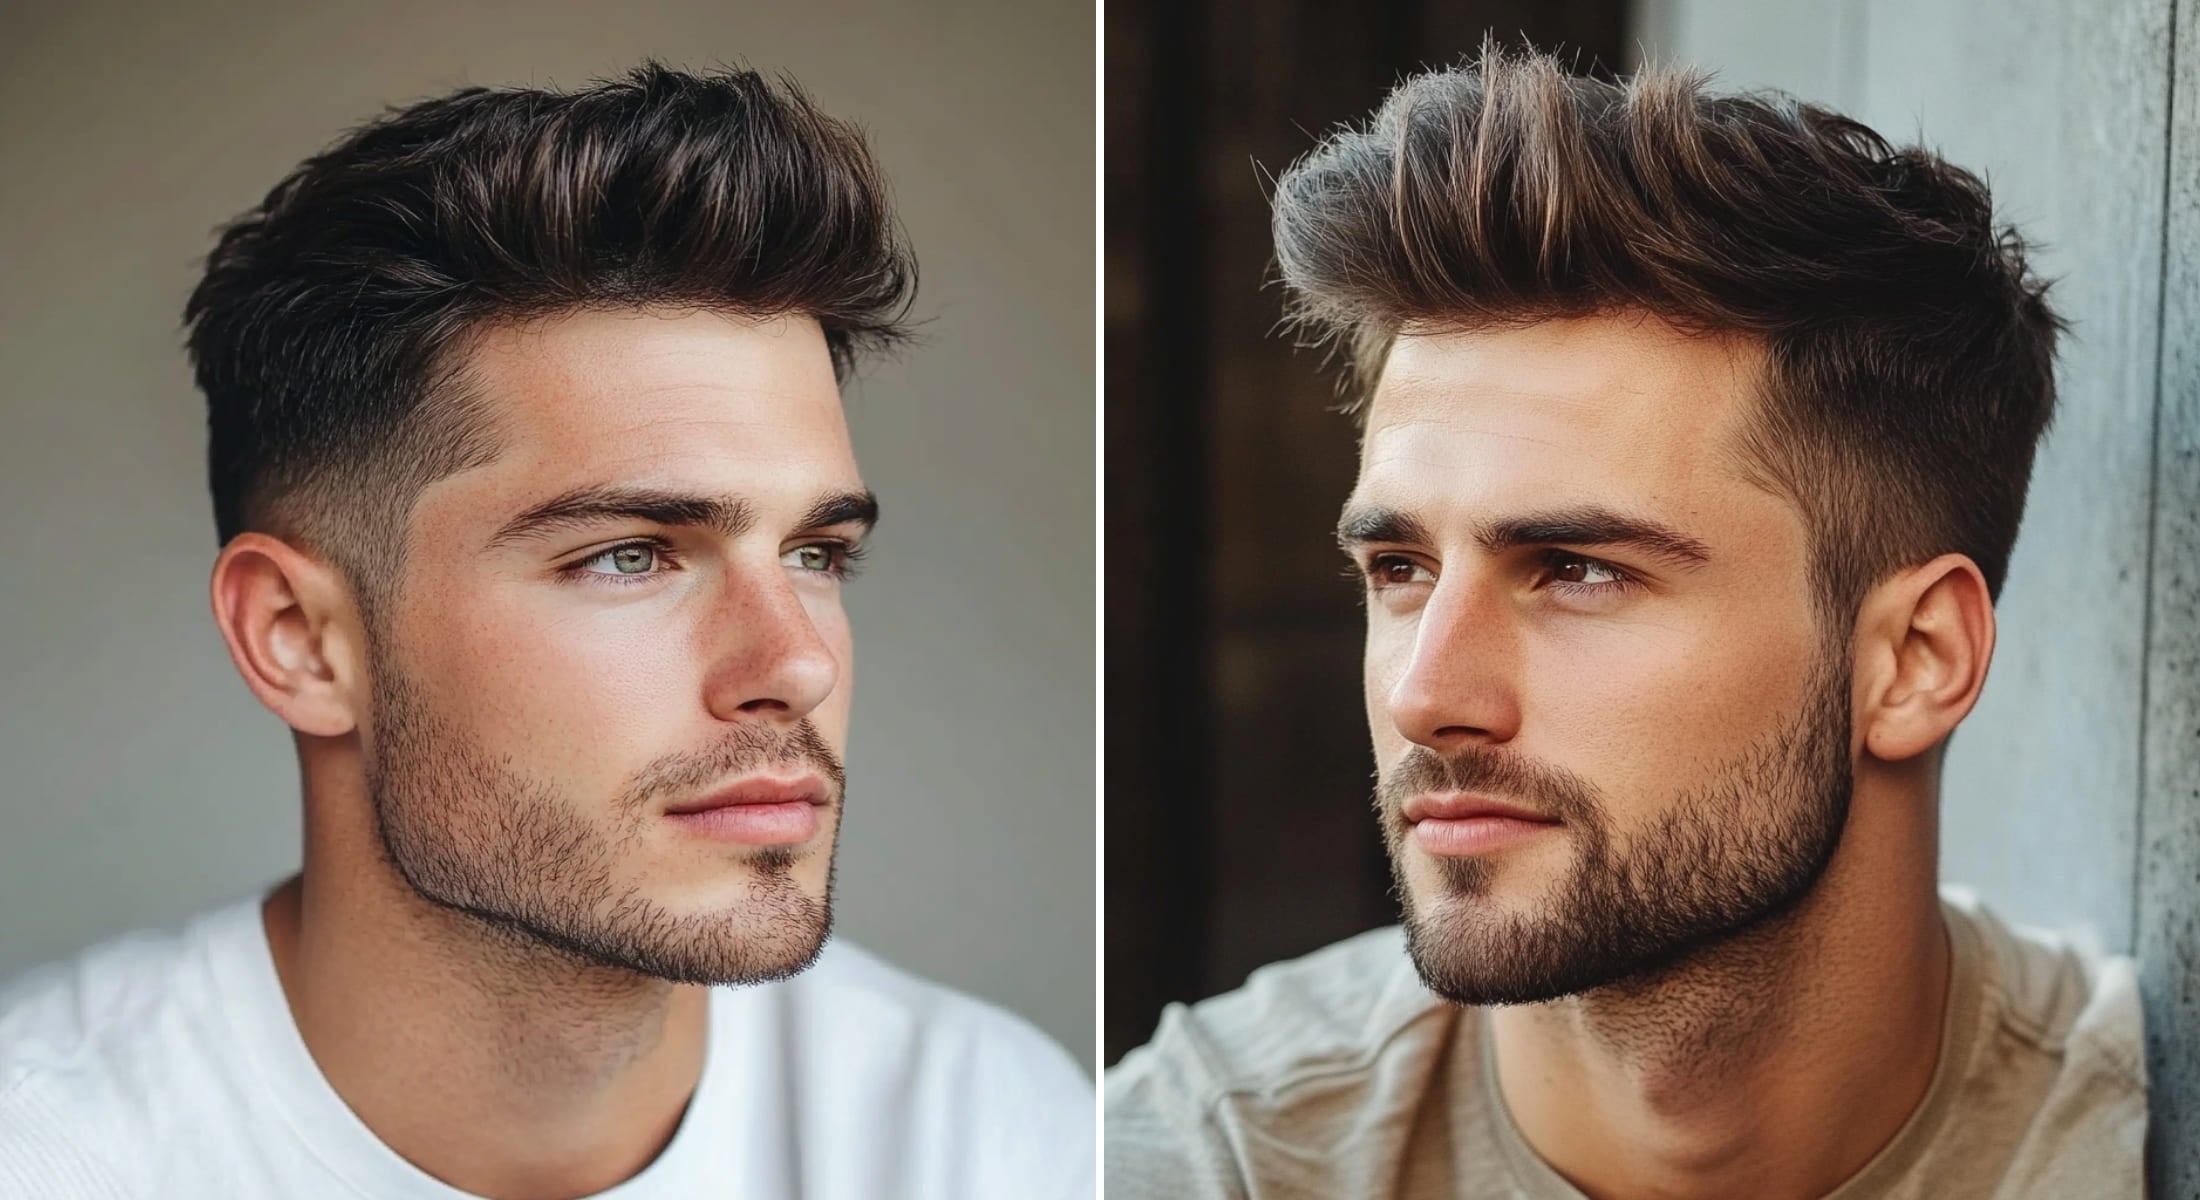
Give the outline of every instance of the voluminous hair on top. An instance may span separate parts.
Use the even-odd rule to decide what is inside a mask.
[[[884,182],[857,130],[821,112],[796,86],[741,69],[687,74],[656,63],[576,92],[473,87],[383,114],[306,161],[222,233],[185,311],[189,351],[208,404],[210,482],[220,540],[254,528],[309,543],[373,585],[401,558],[405,519],[421,487],[495,453],[494,423],[464,375],[464,349],[488,326],[592,308],[671,306],[763,318],[791,314],[815,318],[842,379],[863,354],[898,340],[915,285],[915,266],[893,221]]]
[[[1291,320],[1306,341],[1343,351],[1357,399],[1371,393],[1400,331],[1486,328],[1629,310],[1653,313],[1684,329],[1760,338],[1768,361],[1741,450],[1750,470],[1797,501],[1812,527],[1814,575],[1829,615],[1846,622],[1867,588],[1893,571],[1953,551],[1970,556],[1997,597],[2021,519],[2035,448],[2052,418],[2054,345],[2064,323],[2051,311],[2015,230],[1996,224],[1987,189],[1976,176],[1919,147],[1896,149],[1861,123],[1777,93],[1713,94],[1701,73],[1653,67],[1616,83],[1571,75],[1552,56],[1485,45],[1474,61],[1405,80],[1366,124],[1337,130],[1280,176],[1273,199],[1273,235]]]

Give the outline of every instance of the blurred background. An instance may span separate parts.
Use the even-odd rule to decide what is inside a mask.
[[[204,480],[204,410],[181,350],[178,320],[215,226],[253,204],[299,161],[377,110],[472,84],[582,85],[656,56],[678,67],[734,62],[793,75],[828,111],[866,127],[922,266],[922,342],[854,385],[847,400],[859,459],[887,511],[867,574],[850,592],[860,663],[839,876],[839,933],[910,969],[1004,1004],[1042,1026],[1090,1068],[1094,1041],[1094,13],[1089,2],[974,0],[908,5],[882,0],[334,4],[6,0],[0,22],[0,649],[0,978],[122,929],[169,922],[287,875],[299,857],[300,798],[289,736],[237,679],[207,613],[206,576],[217,548]]]
[[[2049,928],[2088,927],[2113,951],[2140,951],[2155,1043],[2156,1127],[2200,1145],[2200,1045],[2162,1039],[2200,1029],[2200,452],[2200,43],[2193,3],[2167,0],[1386,0],[1118,0],[1106,7],[1106,945],[1105,1060],[1149,1037],[1163,1005],[1233,989],[1251,969],[1398,918],[1369,800],[1372,764],[1359,693],[1361,611],[1329,533],[1354,476],[1354,432],[1319,361],[1278,338],[1264,182],[1338,122],[1362,120],[1405,71],[1453,64],[1490,34],[1560,52],[1582,72],[1607,75],[1656,59],[1712,68],[1726,87],[1777,87],[1846,111],[1901,144],[1920,140],[1987,176],[2003,215],[2045,245],[2037,260],[2076,329],[2060,356],[2060,415],[2041,458],[2000,614],[2001,638],[1986,694],[1953,746],[1943,796],[1943,879],[1973,884],[2004,915]],[[2187,1191],[2200,1196],[2200,1164],[2186,1161]]]

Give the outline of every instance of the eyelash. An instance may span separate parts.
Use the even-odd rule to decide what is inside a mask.
[[[869,552],[864,544],[829,540],[806,543],[806,546],[821,546],[833,551],[834,564],[824,572],[843,582],[854,578],[860,573],[861,565]]]
[[[581,584],[620,587],[637,585],[661,577],[666,566],[676,570],[680,561],[670,542],[660,537],[634,539],[603,548],[560,569],[557,573],[562,580]],[[833,566],[822,572],[844,582],[857,576],[860,564],[869,552],[862,544],[830,540],[821,540],[794,547],[789,551],[817,546],[833,550]],[[587,569],[588,565],[619,551],[634,548],[648,548],[658,556],[660,569],[642,573],[597,572]]]
[[[1564,550],[1546,549],[1539,553],[1539,561],[1546,573],[1578,563],[1609,574],[1612,578],[1602,584],[1552,580],[1546,585],[1568,595],[1603,594],[1626,591],[1641,585],[1630,572],[1606,561]],[[1411,586],[1406,584],[1385,584],[1377,577],[1386,565],[1397,563],[1417,565],[1407,556],[1386,552],[1373,555],[1364,562],[1351,564],[1346,569],[1346,576],[1357,580],[1370,591],[1379,591],[1391,586]]]
[[[1561,564],[1582,563],[1589,567],[1608,573],[1612,578],[1604,583],[1580,583],[1553,581],[1548,585],[1570,595],[1595,594],[1607,595],[1632,590],[1640,586],[1639,582],[1630,572],[1603,560],[1563,551],[1547,550],[1542,553],[1542,560],[1546,568],[1554,570]]]

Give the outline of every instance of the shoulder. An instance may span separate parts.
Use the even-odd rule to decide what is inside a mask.
[[[1093,1082],[1065,1050],[1028,1021],[986,1001],[917,976],[836,938],[809,970],[765,989],[727,989],[718,994],[723,1017],[737,1022],[759,1014],[742,1006],[762,1004],[778,1034],[778,1052],[797,1100],[791,1118],[835,1129],[861,1128],[875,1146],[903,1146],[896,1169],[903,1185],[922,1193],[1051,1197],[1089,1197],[1095,1170]]]
[[[2103,1072],[2141,1093],[2145,1088],[2144,1036],[2135,959],[2104,951],[2097,935],[2086,929],[2052,931],[2004,921],[1967,888],[1948,884],[1941,889],[1945,909],[1977,939],[1982,979],[1998,1036],[2061,1062],[2068,1068]]]
[[[824,1074],[875,1094],[905,1097],[914,1103],[950,1103],[966,1114],[993,1113],[1026,1121],[1079,1126],[1088,1142],[1093,1104],[1093,1084],[1066,1051],[1028,1021],[994,1004],[908,972],[855,945],[835,939],[809,970],[782,985],[781,1002],[797,1042]]]
[[[1400,928],[1390,927],[1361,934],[1295,959],[1260,967],[1240,988],[1190,1005],[1172,1004],[1164,1012],[1152,1042],[1126,1055],[1107,1075],[1110,1110],[1140,1094],[1165,1087],[1217,1096],[1241,1092],[1275,1094],[1306,1078],[1370,1067],[1408,1028],[1448,1008],[1421,985],[1412,968]]]
[[[36,968],[0,987],[0,1091],[42,1086],[44,1081],[129,1076],[161,1051],[171,1047],[176,1036],[203,1014],[213,968],[205,947],[238,919],[234,909],[207,913],[180,929],[136,932],[103,942],[64,960]]]
[[[234,907],[200,917],[181,929],[133,933],[98,944],[68,959],[36,968],[0,987],[0,1181],[17,1182],[7,1171],[38,1172],[19,1181],[40,1188],[33,1194],[90,1195],[123,1194],[106,1165],[126,1159],[108,1148],[124,1149],[159,1130],[170,1116],[163,1097],[178,1079],[190,1078],[192,1045],[203,1041],[211,968],[204,946],[239,917]]]
[[[1393,926],[1359,935],[1296,959],[1264,966],[1233,992],[1165,1010],[1154,1038],[1108,1070],[1105,1089],[1109,1187],[1130,1196],[1221,1196],[1242,1194],[1248,1186],[1233,1146],[1249,1139],[1282,1139],[1304,1147],[1326,1144],[1368,1113],[1399,1101],[1384,1089],[1412,1084],[1463,1011],[1430,994],[1413,971],[1401,930]]]
[[[791,998],[843,1035],[857,1030],[881,1063],[959,1061],[993,1075],[1018,1077],[1032,1089],[1090,1096],[1091,1084],[1065,1050],[1026,1020],[994,1004],[910,973],[859,947],[835,939],[813,967],[787,984]]]
[[[1971,1051],[1970,1080],[1985,1095],[2014,1105],[2008,1117],[2016,1143],[2007,1178],[2027,1194],[2061,1195],[2072,1185],[2104,1194],[2138,1194],[2147,1120],[2144,1032],[2134,959],[2103,951],[2096,935],[2081,929],[2058,932],[2005,922],[1966,888],[1948,886],[1941,889],[1953,932],[1974,939],[1982,986],[1982,1038]]]

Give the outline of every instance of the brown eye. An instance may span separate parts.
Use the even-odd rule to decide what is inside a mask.
[[[1376,558],[1370,565],[1367,573],[1371,585],[1377,587],[1397,586],[1433,582],[1433,576],[1422,566],[1411,559],[1394,555],[1384,555]]]
[[[1591,589],[1599,589],[1630,584],[1631,580],[1622,570],[1600,561],[1565,552],[1551,552],[1545,559],[1549,582],[1558,584]]]

